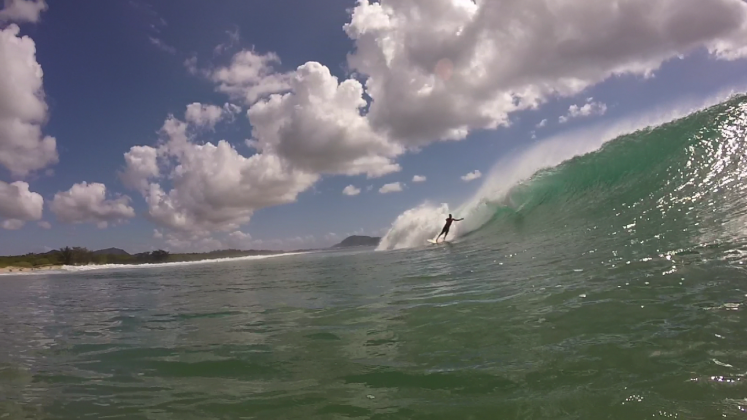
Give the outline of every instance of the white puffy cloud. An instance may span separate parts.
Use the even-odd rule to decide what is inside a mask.
[[[360,194],[361,190],[358,188],[352,185],[348,185],[348,186],[344,188],[342,192],[344,195],[351,196],[355,196]]]
[[[384,194],[395,192],[401,192],[403,189],[403,185],[399,182],[394,182],[396,183],[391,183],[383,185],[379,190],[379,193]]]
[[[415,175],[412,180],[413,183],[421,183],[426,181],[428,179],[424,176],[419,175]]]
[[[219,122],[223,115],[223,109],[215,105],[203,104],[195,102],[196,103],[189,104],[185,113],[185,117],[186,121],[197,126],[206,126],[212,128]]]
[[[257,154],[247,158],[241,155],[227,142],[221,141],[216,145],[209,143],[203,145],[187,144],[181,150],[171,151],[178,162],[170,175],[173,188],[167,192],[158,183],[151,183],[145,197],[149,207],[149,217],[160,225],[179,230],[196,231],[232,230],[248,222],[255,209],[294,202],[298,194],[317,182],[318,176],[288,169],[278,157],[271,155]]]
[[[227,94],[233,99],[242,100],[249,106],[262,97],[272,93],[287,91],[290,87],[290,74],[276,73],[273,68],[273,64],[280,64],[280,59],[274,52],[262,55],[250,50],[244,50],[234,55],[229,66],[221,67],[209,73],[210,79],[218,85],[217,90]],[[198,73],[195,60],[184,64],[194,73]]]
[[[39,21],[41,12],[45,11],[48,7],[44,0],[4,0],[4,8],[0,12],[0,21],[27,22],[35,23]]]
[[[579,0],[571,1],[539,0],[532,1],[415,0],[373,2],[360,0],[344,29],[355,42],[355,52],[349,56],[349,68],[366,78],[366,92],[372,99],[368,116],[374,129],[408,145],[424,145],[436,139],[462,139],[471,130],[509,125],[509,113],[534,108],[551,97],[576,95],[588,87],[616,75],[650,75],[666,60],[706,47],[719,58],[732,59],[747,54],[747,5],[741,0]]]
[[[120,178],[125,186],[130,189],[143,190],[147,189],[149,179],[160,176],[160,172],[157,160],[158,156],[158,150],[149,146],[133,146],[124,156],[126,165],[124,171],[119,173]]]
[[[203,127],[212,128],[220,121],[225,118],[233,118],[234,115],[241,111],[241,108],[233,104],[227,103],[221,108],[215,105],[196,103],[188,104],[185,114],[186,121],[198,127]]]
[[[478,170],[476,170],[463,176],[461,178],[463,181],[468,182],[478,179],[482,177],[482,173]]]
[[[1,226],[6,229],[18,229],[23,226],[25,222],[39,220],[42,218],[44,201],[42,195],[30,191],[28,183],[20,181],[14,182],[10,184],[0,181],[0,218],[6,219]]]
[[[47,221],[41,221],[37,222],[37,224],[38,226],[44,229],[51,229],[51,223]]]
[[[74,185],[67,191],[56,193],[49,207],[61,223],[94,223],[100,228],[105,228],[110,223],[119,223],[135,216],[134,210],[129,204],[130,200],[129,196],[119,196],[114,199],[106,199],[106,188],[104,184],[83,182]]]
[[[403,147],[390,141],[383,135],[373,130],[368,119],[360,113],[366,105],[363,95],[363,87],[358,81],[350,79],[338,84],[338,79],[330,74],[329,69],[319,63],[311,62],[298,68],[289,82],[291,92],[282,95],[276,94],[251,106],[248,115],[253,127],[252,133],[258,149],[281,156],[296,167],[309,172],[354,175],[366,173],[369,177],[376,177],[401,170],[400,166],[391,160],[404,152]]]
[[[548,119],[542,119],[536,126],[536,128],[542,128],[546,126],[548,122]]]
[[[567,122],[572,119],[584,117],[596,116],[600,116],[605,114],[607,110],[606,104],[599,102],[595,102],[592,98],[588,98],[585,104],[581,106],[575,104],[570,106],[567,114],[558,118],[561,124]]]
[[[198,143],[193,138],[198,134],[190,125],[170,115],[161,129],[162,141],[158,147],[140,146],[125,154],[126,166],[121,176],[126,187],[140,191],[148,204],[148,216],[154,223],[178,232],[193,234],[215,231],[234,231],[249,221],[254,211],[261,208],[294,202],[299,194],[312,186],[320,177],[316,174],[304,172],[293,168],[282,159],[270,153],[262,153],[247,157],[240,155],[233,146],[226,141]],[[175,245],[186,239],[173,238]]]
[[[43,136],[41,128],[47,117],[47,105],[44,99],[42,80],[43,74],[41,66],[36,62],[34,41],[27,36],[19,37],[19,27],[12,23],[7,28],[0,30],[0,165],[5,166],[13,175],[22,177],[33,171],[41,169],[58,161],[56,141],[53,137]],[[21,3],[11,3],[11,8],[15,5]]]
[[[240,112],[241,108],[233,104],[227,103],[222,107],[197,103],[193,103],[187,106],[185,113],[185,119],[189,124],[172,117],[168,118],[161,130],[162,135],[166,138],[167,142],[158,148],[147,146],[134,146],[124,155],[125,161],[125,167],[119,174],[120,179],[127,188],[140,191],[146,191],[149,187],[149,180],[161,177],[161,170],[159,166],[159,159],[165,159],[189,145],[190,128],[194,131],[200,128],[212,128],[220,121],[226,118],[233,119],[236,114]]]

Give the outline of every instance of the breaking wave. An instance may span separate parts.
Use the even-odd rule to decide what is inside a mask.
[[[461,205],[452,209],[446,204],[426,203],[400,214],[382,240],[377,250],[392,250],[425,246],[427,239],[436,237],[448,212],[466,220],[455,225],[450,236],[457,243],[469,237],[481,237],[480,233],[488,228],[497,229],[510,221],[536,227],[541,226],[549,233],[582,214],[587,214],[592,225],[606,224],[611,213],[619,213],[619,207],[634,202],[643,214],[658,208],[666,201],[690,202],[726,185],[740,190],[744,185],[745,131],[747,127],[747,96],[733,96],[721,103],[725,95],[668,112],[651,112],[614,124],[566,133],[548,139],[496,163],[475,195]],[[651,192],[651,185],[657,185],[659,189]],[[646,191],[650,196],[640,197]]]

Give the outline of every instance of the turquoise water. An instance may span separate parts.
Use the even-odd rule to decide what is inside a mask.
[[[747,107],[742,97],[673,123],[616,139],[597,152],[573,159],[511,189],[509,195],[487,203],[495,213],[484,225],[446,245],[376,252],[372,249],[204,264],[146,268],[122,268],[54,274],[0,277],[0,418],[62,419],[83,418],[159,419],[693,419],[744,418],[747,405],[747,322],[744,303],[747,299],[746,247]]]

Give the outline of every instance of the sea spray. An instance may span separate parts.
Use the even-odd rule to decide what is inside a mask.
[[[438,234],[442,226],[437,224],[441,221],[444,221],[448,217],[449,211],[448,205],[444,204],[437,206],[429,203],[425,203],[417,207],[406,211],[397,218],[393,223],[387,234],[383,237],[377,249],[380,250],[389,250],[411,248],[425,245],[427,239],[435,238]],[[459,229],[458,223],[454,223],[450,234],[455,236]]]

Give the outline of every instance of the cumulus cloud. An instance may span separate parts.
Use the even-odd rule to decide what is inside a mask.
[[[464,138],[470,130],[485,128],[490,129],[509,124],[509,113],[534,108],[554,96],[573,96],[591,86],[618,74],[650,75],[667,60],[705,47],[719,58],[732,59],[747,54],[747,4],[740,0],[641,0],[613,1],[581,0],[560,2],[552,0],[523,1],[421,0],[375,2],[361,0],[353,11],[351,21],[343,28],[355,43],[355,52],[349,56],[349,67],[366,79],[366,92],[372,99],[368,115],[374,129],[408,145],[424,145],[436,139],[452,140]]]
[[[42,67],[36,62],[34,41],[27,36],[19,37],[19,27],[13,24],[0,31],[0,165],[4,166],[15,176],[23,177],[33,171],[38,170],[58,161],[55,138],[42,135],[41,125],[47,120],[47,108],[42,87]],[[10,8],[27,6],[14,6],[25,2],[10,2]]]
[[[130,200],[129,196],[119,196],[113,199],[106,199],[106,188],[104,184],[83,182],[74,185],[67,191],[57,193],[49,207],[61,223],[94,223],[100,228],[106,228],[109,223],[120,223],[135,216],[134,210],[129,204]]]
[[[280,64],[280,59],[274,52],[262,55],[250,50],[244,50],[234,55],[229,66],[220,67],[209,73],[210,79],[217,84],[217,90],[227,94],[233,99],[242,100],[249,106],[262,97],[272,93],[282,92],[290,89],[290,75],[274,71],[273,65]],[[190,62],[187,66],[197,72],[196,62]]]
[[[126,165],[120,177],[127,188],[140,191],[148,205],[148,217],[160,226],[192,234],[216,231],[235,231],[240,226],[248,222],[256,209],[294,202],[298,194],[308,189],[319,179],[318,175],[297,170],[277,156],[270,153],[261,153],[248,157],[239,154],[233,146],[226,141],[198,143],[195,138],[198,134],[194,126],[169,115],[160,131],[161,139],[159,147],[141,146],[133,147],[125,156]],[[191,239],[172,238],[175,245]]]
[[[6,219],[3,223],[4,229],[18,229],[23,226],[25,222],[39,220],[42,218],[44,200],[40,194],[30,191],[28,183],[20,181],[14,182],[10,184],[0,181],[0,218]]]
[[[543,120],[539,122],[536,126],[536,128],[542,128],[546,126],[548,122],[548,119],[543,119]]]
[[[360,194],[361,190],[358,188],[352,185],[348,185],[348,186],[344,188],[342,192],[344,195],[351,196],[355,196]]]
[[[48,7],[45,0],[4,0],[4,8],[0,12],[0,21],[26,22],[37,23],[40,18],[41,12],[45,11]]]
[[[309,62],[290,72],[280,73],[274,70],[273,65],[280,63],[280,58],[274,53],[260,54],[251,50],[243,50],[234,55],[229,65],[210,72],[209,78],[217,84],[217,90],[228,94],[230,98],[243,100],[249,107],[247,114],[252,125],[252,138],[247,144],[259,151],[276,155],[299,170],[314,173],[352,175],[365,174],[372,178],[399,171],[401,167],[393,160],[405,152],[405,147],[387,137],[385,133],[374,130],[365,114],[367,104],[364,86],[355,79],[340,80],[331,74],[327,67],[315,62]]]
[[[51,229],[51,223],[47,221],[41,221],[37,222],[37,224],[38,226],[44,229]]]
[[[599,102],[595,102],[592,98],[588,98],[585,104],[581,106],[575,104],[570,106],[567,114],[558,118],[561,124],[567,122],[572,119],[584,117],[596,116],[600,116],[605,114],[607,110],[606,104]]]
[[[419,183],[424,182],[428,179],[424,176],[419,175],[415,175],[412,180],[413,183]]]
[[[478,179],[482,177],[482,173],[478,170],[476,170],[463,176],[461,178],[463,181],[468,182]]]
[[[198,126],[207,126],[211,128],[223,117],[223,111],[220,107],[213,105],[209,105],[198,103],[193,103],[189,105],[188,104],[185,116],[186,121]]]
[[[170,173],[173,188],[166,192],[159,183],[151,183],[144,197],[149,206],[149,217],[158,224],[179,230],[197,231],[232,230],[248,222],[255,209],[294,202],[298,194],[310,187],[319,179],[316,175],[295,171],[286,167],[282,161],[273,155],[257,154],[247,158],[241,155],[227,141],[220,141],[217,145],[210,143],[200,145],[189,143],[178,149],[169,149],[165,152],[174,157],[178,163]]]
[[[259,150],[277,154],[298,168],[309,172],[351,175],[366,174],[370,177],[376,177],[401,170],[400,166],[391,160],[404,152],[403,148],[372,129],[367,118],[360,113],[366,105],[363,87],[357,80],[349,79],[338,84],[338,79],[330,74],[329,69],[319,63],[311,62],[298,68],[289,81],[290,92],[282,95],[276,94],[249,107],[248,116],[253,126],[252,134]]]
[[[234,104],[226,103],[222,108],[214,105],[207,105],[199,103],[188,104],[185,114],[185,119],[189,124],[169,116],[160,132],[168,141],[159,148],[148,146],[134,146],[124,155],[125,161],[125,168],[119,172],[120,179],[127,188],[140,191],[148,189],[150,179],[159,178],[161,174],[161,170],[159,166],[159,158],[166,160],[183,146],[188,146],[190,134],[188,131],[190,127],[194,131],[200,128],[213,128],[217,122],[227,118],[232,119],[242,109]]]
[[[148,146],[134,146],[124,155],[125,161],[125,169],[119,173],[120,178],[125,186],[130,189],[143,190],[147,189],[149,179],[160,176],[160,171],[157,160],[158,158],[158,149]]]
[[[241,108],[233,104],[227,103],[221,108],[215,105],[196,103],[188,104],[185,114],[186,121],[198,127],[214,128],[217,123],[226,118],[233,119],[233,117],[241,111]]]
[[[403,185],[399,182],[394,182],[396,183],[391,183],[383,185],[379,190],[379,193],[384,194],[396,192],[401,192],[403,189]]]

